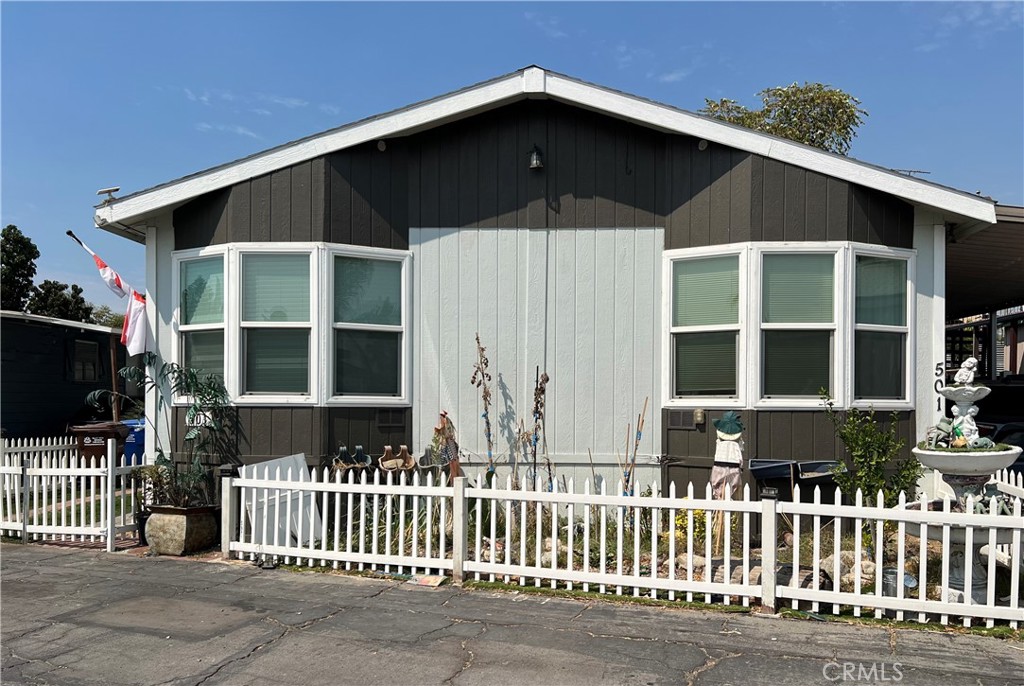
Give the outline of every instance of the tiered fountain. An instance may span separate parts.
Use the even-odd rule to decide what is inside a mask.
[[[979,413],[975,403],[988,395],[992,389],[973,383],[978,360],[972,357],[967,359],[956,374],[953,385],[938,389],[939,394],[955,403],[951,419],[945,418],[929,430],[926,440],[912,451],[922,465],[937,470],[956,495],[951,510],[965,512],[970,498],[975,511],[986,511],[993,501],[999,509],[990,514],[1009,514],[1008,500],[1002,495],[995,495],[995,499],[983,496],[983,491],[994,473],[1011,465],[1021,453],[1022,447],[995,445],[990,439],[980,436],[974,418]],[[942,590],[947,599],[960,601],[967,592],[976,603],[985,603],[988,580],[987,567],[980,561],[980,549],[989,542],[989,529],[975,529],[971,554],[967,557],[964,529],[951,529],[950,534],[950,569],[949,588]],[[969,560],[972,565],[972,589],[965,591],[965,568]],[[1012,532],[1008,529],[997,529],[997,543],[1008,543]],[[935,531],[929,537],[941,541],[941,529]]]

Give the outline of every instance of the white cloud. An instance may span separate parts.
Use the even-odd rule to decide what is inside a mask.
[[[693,73],[694,68],[690,67],[686,67],[653,76],[658,81],[664,83],[673,83],[681,81]]]
[[[212,124],[205,122],[199,122],[195,127],[198,131],[206,133],[211,132],[217,132],[230,133],[247,137],[259,140],[261,137],[251,130],[243,126],[235,124]]]
[[[555,39],[564,38],[569,35],[559,27],[560,20],[557,16],[544,14],[533,12],[525,12],[524,18],[542,31],[548,38]]]
[[[328,104],[319,104],[319,110],[324,113],[330,115],[336,115],[341,112],[341,108],[337,106]]]
[[[250,111],[255,114],[262,116],[269,116],[273,113],[266,109],[261,108],[251,109]]]
[[[264,94],[259,94],[255,97],[261,101],[285,107],[289,109],[301,108],[309,105],[308,101],[299,98]]]
[[[948,42],[969,39],[979,46],[983,46],[996,34],[1009,30],[1019,30],[1024,27],[1024,2],[972,2],[970,3],[940,3],[934,7],[941,7],[942,15],[933,21],[933,29],[927,40],[914,50],[921,52],[929,52],[938,48]]]

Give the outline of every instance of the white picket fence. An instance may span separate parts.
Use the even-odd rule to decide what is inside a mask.
[[[106,457],[81,457],[73,437],[4,439],[0,458],[3,492],[0,502],[0,530],[4,535],[20,537],[24,541],[105,541],[107,551],[113,551],[119,539],[132,539],[137,535],[134,519],[137,494],[130,465],[124,455],[117,456],[115,440],[108,441]]]
[[[881,500],[855,495],[853,504],[845,504],[837,488],[832,504],[824,503],[817,488],[809,502],[801,502],[798,488],[793,501],[752,500],[748,486],[737,500],[712,500],[710,486],[697,498],[691,483],[682,499],[673,487],[665,495],[652,483],[649,495],[608,494],[604,483],[593,493],[590,483],[511,482],[434,479],[434,475],[318,470],[282,473],[254,466],[241,477],[222,479],[222,554],[251,560],[273,558],[286,563],[412,575],[450,573],[457,584],[469,579],[709,603],[759,603],[767,612],[785,606],[812,612],[867,614],[943,624],[960,617],[966,627],[982,619],[989,627],[1002,620],[1017,628],[1024,620],[1024,605],[1021,601],[1022,547],[1021,479],[1016,475],[996,475],[999,488],[1013,496],[1010,515],[972,514],[912,508],[902,498],[898,507],[886,508]],[[980,545],[988,576],[984,602],[948,591],[951,577],[966,576],[966,587],[971,589],[973,566],[949,553],[962,541],[970,552]],[[716,514],[722,518],[720,552],[713,539]],[[882,569],[892,569],[896,578],[886,585]]]

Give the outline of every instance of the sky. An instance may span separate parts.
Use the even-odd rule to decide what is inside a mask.
[[[731,98],[753,108],[761,89],[799,82],[822,82],[855,95],[869,113],[852,147],[851,156],[887,168],[928,171],[922,178],[988,196],[1006,204],[1024,205],[1024,3],[881,3],[484,3],[10,2],[0,2],[0,223],[18,225],[40,248],[36,284],[48,278],[83,286],[87,300],[123,311],[124,303],[105,287],[89,257],[64,234],[70,228],[134,286],[144,287],[144,248],[94,227],[93,214],[97,189],[119,185],[124,195],[340,125],[533,65],[695,112],[707,99]]]

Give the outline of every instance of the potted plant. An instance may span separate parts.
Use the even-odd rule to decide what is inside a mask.
[[[192,462],[183,468],[161,454],[154,464],[136,468],[135,475],[144,484],[149,501],[144,532],[150,549],[158,554],[181,555],[203,550],[211,546],[216,541],[218,522],[218,508],[212,504],[214,492],[211,471],[202,464],[198,457],[194,457]]]
[[[157,438],[155,463],[134,469],[134,474],[143,487],[143,497],[138,499],[140,506],[136,513],[136,521],[140,526],[140,541],[144,537],[153,551],[162,554],[182,555],[209,547],[216,539],[218,519],[212,467],[206,466],[201,458],[218,463],[229,461],[237,454],[238,420],[221,377],[171,363],[161,364],[155,377],[145,370],[157,367],[155,355],[147,354],[144,367],[129,367],[118,371],[121,376],[156,392],[161,406],[165,403],[164,392],[169,392],[171,397],[184,400],[186,431],[180,442],[179,462],[167,456]],[[139,406],[138,401],[105,389],[90,394],[89,401],[94,404],[126,400]]]

